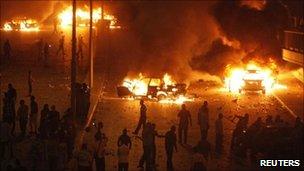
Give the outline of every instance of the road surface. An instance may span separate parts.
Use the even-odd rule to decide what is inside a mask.
[[[256,93],[232,94],[218,87],[208,87],[204,84],[193,86],[190,91],[200,96],[193,102],[187,102],[185,106],[190,110],[192,118],[192,125],[189,129],[188,136],[188,145],[178,145],[178,152],[174,154],[174,166],[176,170],[189,170],[193,159],[193,155],[188,149],[192,146],[196,145],[200,137],[199,127],[197,123],[197,113],[199,108],[204,100],[209,101],[210,115],[210,127],[208,136],[208,140],[214,150],[215,138],[215,128],[214,126],[218,113],[222,112],[226,119],[224,119],[224,153],[219,160],[214,157],[206,163],[208,170],[237,170],[246,168],[247,164],[242,166],[235,164],[230,157],[229,150],[232,132],[234,128],[234,124],[230,120],[235,114],[242,115],[249,112],[250,117],[249,124],[253,123],[259,116],[264,120],[267,115],[275,116],[280,115],[288,124],[293,124],[296,116],[303,116],[303,105],[298,105],[303,103],[303,84],[291,81],[287,86],[289,88],[277,90],[267,95],[264,95]],[[108,147],[114,155],[106,157],[106,166],[107,170],[117,170],[116,146],[118,137],[124,128],[128,129],[130,135],[132,136],[133,147],[130,154],[130,170],[137,170],[138,162],[142,153],[142,144],[140,140],[134,137],[131,133],[135,128],[138,120],[139,112],[139,100],[126,100],[113,97],[101,97],[93,117],[94,122],[102,121],[104,124],[104,131],[109,138]],[[156,123],[157,129],[160,134],[165,134],[173,124],[177,126],[177,114],[180,109],[180,105],[172,104],[162,104],[155,102],[146,101],[148,110],[147,113],[148,121]],[[166,170],[166,158],[164,146],[164,139],[156,138],[157,148],[157,157],[156,161],[158,165],[158,170]],[[96,130],[92,130],[84,137],[84,142],[92,145],[93,139],[93,134]]]

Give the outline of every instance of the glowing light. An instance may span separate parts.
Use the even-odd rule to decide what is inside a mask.
[[[38,24],[36,20],[30,19],[16,19],[18,20],[13,20],[9,22],[4,23],[3,30],[8,31],[14,31],[12,30],[19,31],[30,32],[34,31],[38,31],[40,30]]]
[[[225,85],[226,88],[230,91],[235,93],[240,91],[245,84],[246,81],[261,81],[261,84],[264,88],[266,93],[268,93],[275,89],[283,89],[287,88],[287,87],[278,83],[277,83],[275,74],[276,74],[273,69],[275,64],[272,62],[269,66],[265,66],[263,67],[252,61],[250,61],[245,67],[241,68],[232,68],[229,64],[226,68],[226,76],[224,81]]]
[[[77,26],[84,27],[89,26],[90,14],[89,8],[86,5],[83,9],[79,8],[76,11]],[[59,13],[58,17],[60,24],[62,27],[71,26],[72,24],[72,6],[70,6],[68,7],[60,13]],[[104,20],[105,20],[110,22],[109,27],[111,29],[117,29],[122,27],[118,26],[117,25],[117,18],[116,18],[112,15],[110,15],[105,13],[103,14]],[[95,24],[102,19],[102,10],[101,7],[93,9],[93,11],[92,22]]]
[[[122,86],[127,87],[129,91],[133,93],[134,96],[144,96],[148,98],[149,99],[157,99],[158,101],[159,103],[180,104],[185,103],[183,102],[193,101],[193,99],[191,99],[185,96],[180,94],[178,95],[172,95],[179,90],[175,87],[176,81],[174,81],[170,75],[166,73],[163,77],[162,79],[150,78],[145,77],[141,72],[137,77],[132,79],[128,78],[125,78],[122,84]],[[148,94],[148,87],[150,86],[157,87],[157,98],[156,97],[152,97],[152,95]],[[130,98],[126,98],[129,100],[134,100],[134,97]],[[170,89],[169,86],[171,86],[175,88]]]

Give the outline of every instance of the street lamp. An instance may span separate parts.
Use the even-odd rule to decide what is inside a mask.
[[[73,0],[73,10],[72,27],[72,50],[71,67],[71,102],[71,106],[74,118],[75,120],[76,112],[76,81],[77,67],[76,54],[77,56],[76,47],[76,0]]]

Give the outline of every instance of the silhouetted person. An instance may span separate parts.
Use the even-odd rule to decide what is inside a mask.
[[[94,139],[99,139],[100,140],[105,137],[105,135],[102,131],[103,127],[103,123],[101,122],[100,121],[97,125],[97,131],[94,136],[96,138]]]
[[[78,61],[80,59],[82,62],[83,58],[83,46],[85,45],[83,39],[83,38],[81,35],[78,40],[78,46],[77,57]]]
[[[51,108],[51,110],[49,114],[49,118],[50,126],[49,124],[51,132],[55,132],[58,128],[60,119],[60,115],[58,111],[56,109],[55,105],[52,105]]]
[[[121,145],[125,145],[129,147],[129,149],[131,149],[132,143],[130,138],[128,134],[127,133],[127,129],[125,129],[122,131],[122,135],[120,135],[118,139],[117,146],[120,147]]]
[[[58,162],[59,146],[56,135],[52,133],[51,132],[50,137],[47,142],[46,149],[47,147],[47,152],[48,166],[50,171],[57,171],[58,166]]]
[[[28,121],[29,113],[29,109],[27,105],[26,105],[24,100],[20,100],[20,105],[18,109],[17,113],[19,120],[20,127],[21,131],[21,135],[24,136],[25,136],[26,132],[27,125]]]
[[[265,122],[266,126],[270,126],[273,125],[273,119],[272,115],[267,115]]]
[[[12,124],[12,128],[11,133],[14,134],[15,128],[16,112],[15,107],[17,96],[17,92],[16,90],[10,82],[8,85],[8,89],[6,93],[6,95],[8,106],[9,113],[11,117]]]
[[[65,37],[63,34],[62,36],[59,40],[59,46],[57,52],[56,53],[58,58],[60,51],[62,55],[63,60],[64,59],[65,53],[65,49],[64,45]]]
[[[174,169],[172,160],[173,156],[173,150],[175,149],[176,153],[177,151],[177,143],[176,145],[177,140],[176,133],[175,134],[176,128],[175,126],[172,126],[170,130],[165,134],[165,147],[167,158],[167,170],[169,171],[173,171]]]
[[[144,164],[146,163],[146,170],[151,170],[152,168],[153,146],[153,138],[152,127],[151,123],[147,123],[143,128],[142,135],[143,149],[143,153],[141,158],[137,167],[140,168],[144,168]]]
[[[147,117],[146,115],[147,107],[145,105],[143,100],[140,100],[140,116],[137,127],[136,128],[134,132],[132,133],[137,135],[140,129],[145,126]]]
[[[30,131],[31,133],[35,133],[36,135],[37,131],[37,125],[38,109],[38,105],[36,101],[35,102],[35,97],[33,96],[31,96],[30,109],[30,121],[29,125],[30,127]]]
[[[58,33],[58,18],[54,17],[56,18],[53,20],[53,33]]]
[[[206,101],[204,101],[203,106],[199,109],[198,116],[198,123],[200,127],[201,135],[201,139],[203,140],[207,139],[209,126],[209,115],[208,102]]]
[[[96,171],[105,171],[105,167],[106,161],[105,163],[105,158],[107,154],[106,149],[107,140],[109,140],[104,136],[100,137],[96,136],[98,137],[95,137],[95,143],[93,149],[94,147],[94,156],[96,167]]]
[[[32,94],[32,85],[33,81],[32,74],[31,70],[29,70],[28,75],[28,92],[30,97]]]
[[[88,151],[87,144],[82,144],[81,150],[79,152],[77,156],[78,166],[78,171],[91,171],[92,169],[92,161],[90,152]],[[97,168],[96,170],[98,171]]]
[[[37,53],[38,51],[37,56],[38,62],[40,62],[43,58],[43,51],[44,45],[43,38],[40,38],[36,44],[37,46],[37,50],[38,48]]]
[[[9,60],[10,60],[11,56],[11,47],[10,43],[8,39],[7,38],[3,46],[4,58],[4,59]]]
[[[152,152],[151,163],[154,168],[156,167],[156,154],[157,148],[156,150],[156,145],[155,141],[156,137],[162,138],[166,137],[165,136],[158,134],[157,130],[156,129],[156,124],[152,123],[151,126],[152,142],[151,146],[152,150]]]
[[[49,55],[50,55],[49,52],[50,45],[46,42],[45,41],[43,53],[44,55],[44,66],[47,67],[48,67],[49,63],[48,65]]]
[[[11,99],[14,104],[15,105],[17,97],[17,91],[16,90],[10,82],[8,85],[7,96],[10,101]]]
[[[231,144],[231,149],[234,149],[236,142],[237,138],[242,134],[244,130],[246,130],[248,125],[249,119],[249,115],[247,112],[244,116],[234,115],[236,116],[234,117],[239,119],[234,130],[233,129]]]
[[[180,118],[179,123],[178,135],[179,137],[179,143],[183,143],[187,144],[187,139],[188,129],[189,121],[191,126],[192,125],[192,121],[190,112],[187,110],[185,104],[182,104],[182,109],[179,111],[178,116]]]
[[[122,145],[118,147],[117,153],[118,157],[118,171],[128,171],[129,165],[129,153],[130,149],[127,144],[122,144]]]
[[[217,120],[215,122],[215,139],[216,137],[215,142],[215,151],[217,154],[218,155],[222,154],[223,146],[223,122],[222,117],[223,119],[223,115],[221,112],[218,116]]]

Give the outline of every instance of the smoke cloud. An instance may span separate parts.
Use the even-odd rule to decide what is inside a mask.
[[[194,57],[191,63],[194,69],[210,72],[212,74],[220,75],[223,68],[228,64],[246,63],[250,60],[257,60],[263,63],[267,63],[271,58],[280,63],[281,61],[281,40],[279,39],[283,30],[288,23],[288,14],[286,8],[278,1],[253,1],[221,1],[213,6],[213,15],[215,20],[218,24],[221,35],[223,36],[221,41],[215,40],[208,52]],[[237,42],[239,46],[234,43],[232,42]],[[224,43],[228,41],[232,43]]]
[[[174,75],[174,77],[183,80],[188,79],[193,71],[199,71],[215,75],[221,76],[222,72],[227,64],[239,64],[254,59],[266,63],[271,58],[278,62],[281,62],[281,51],[280,34],[288,22],[288,17],[286,8],[278,1],[242,1],[196,2],[151,2],[131,3],[123,4],[123,10],[130,16],[124,16],[128,26],[128,31],[127,35],[128,43],[124,45],[123,55],[117,59],[123,61],[122,64],[126,66],[124,73],[129,74],[142,72],[147,73],[153,76],[159,76],[167,72]]]

